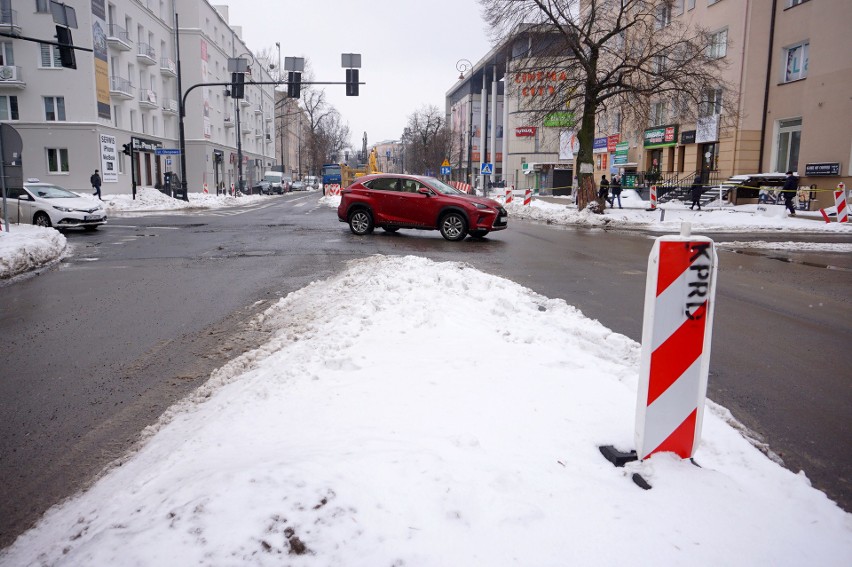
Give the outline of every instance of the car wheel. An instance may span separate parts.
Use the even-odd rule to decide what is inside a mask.
[[[444,238],[450,241],[458,241],[463,239],[467,233],[467,224],[464,216],[456,212],[450,212],[441,219],[439,227],[441,233]]]
[[[91,232],[96,230],[98,229],[98,225],[86,225],[88,226],[84,226],[84,230],[87,231]]]
[[[486,230],[481,229],[479,230],[473,230],[469,232],[469,235],[473,238],[480,239],[485,237],[489,232],[490,231]]]
[[[386,232],[390,233],[394,233],[398,231],[400,229],[397,227],[382,227],[382,229]]]
[[[44,227],[51,227],[52,224],[48,215],[43,212],[39,212],[34,216],[33,223],[36,225]]]
[[[373,221],[369,212],[364,209],[358,209],[349,214],[349,225],[352,232],[357,235],[365,235],[371,233],[373,230]]]

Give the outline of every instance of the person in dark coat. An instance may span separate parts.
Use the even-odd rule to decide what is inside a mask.
[[[793,200],[795,197],[798,190],[798,178],[794,176],[792,171],[787,171],[786,173],[787,177],[784,182],[783,187],[783,194],[786,208],[789,210],[791,216],[795,216],[795,209],[793,205]]]
[[[601,180],[599,186],[599,190],[598,197],[604,201],[608,201],[609,187],[609,183],[605,176],[606,175],[602,175]]]
[[[99,170],[96,169],[94,173],[90,178],[90,182],[94,190],[93,195],[98,197],[98,199],[101,199],[101,186],[102,182],[99,174]]]
[[[692,204],[690,208],[692,211],[697,204],[699,212],[701,210],[701,206],[700,199],[703,192],[703,187],[700,176],[696,176],[691,186],[691,190]]]
[[[614,203],[617,198],[619,204],[619,209],[623,208],[620,196],[622,191],[620,178],[616,176],[612,180],[610,187],[611,189],[611,193],[610,206],[614,206]]]

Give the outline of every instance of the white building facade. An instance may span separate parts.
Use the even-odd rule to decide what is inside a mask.
[[[240,30],[229,25],[227,7],[214,7],[205,0],[92,0],[75,8],[78,27],[72,30],[74,46],[89,48],[95,52],[76,51],[76,69],[62,68],[57,47],[8,37],[0,37],[0,120],[15,128],[22,138],[23,178],[36,178],[78,191],[90,188],[89,178],[96,168],[101,171],[103,195],[131,193],[132,188],[131,159],[122,153],[123,145],[137,139],[134,163],[137,185],[159,187],[168,171],[180,175],[180,156],[156,150],[179,150],[178,42],[180,47],[181,77],[184,92],[201,82],[230,82],[227,58],[246,57],[255,81],[271,81],[268,73],[254,58],[239,36]],[[246,86],[246,98],[239,103],[225,94],[226,86],[197,87],[187,95],[185,120],[187,187],[190,192],[229,187],[238,177],[237,136],[241,135],[245,184],[250,187],[275,160],[273,86]],[[0,20],[0,30],[23,36],[53,41],[56,32],[48,0],[17,0]],[[240,108],[241,128],[237,134],[235,109]],[[179,15],[180,34],[175,37],[175,12]]]

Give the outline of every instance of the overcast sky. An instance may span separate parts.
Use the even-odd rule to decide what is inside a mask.
[[[350,126],[353,146],[358,147],[366,130],[369,144],[400,137],[408,116],[421,106],[430,104],[444,109],[446,91],[454,85],[458,78],[457,61],[467,59],[475,63],[491,49],[486,27],[480,15],[480,7],[476,0],[377,0],[363,1],[341,0],[251,0],[220,2],[213,0],[213,4],[229,4],[231,25],[242,26],[244,40],[254,53],[281,43],[281,56],[307,57],[312,63],[316,81],[345,81],[345,72],[341,65],[341,53],[362,53],[360,97],[346,97],[343,85],[324,86],[331,102]]]

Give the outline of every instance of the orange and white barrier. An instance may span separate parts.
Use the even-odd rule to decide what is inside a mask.
[[[203,192],[204,194],[208,194],[209,193],[208,189],[208,185],[209,184],[205,183],[203,185]]]
[[[693,456],[699,444],[707,387],[718,262],[713,241],[706,237],[689,235],[689,225],[685,223],[681,235],[666,235],[656,239],[649,258],[646,288],[635,436],[637,458],[643,459],[657,452],[673,452],[685,459]]]
[[[457,181],[449,181],[449,185],[465,193],[472,194],[472,189],[471,185],[463,182]]]
[[[510,187],[506,189],[505,198],[505,204],[509,204],[513,202],[513,194],[514,186],[510,186]]]
[[[653,184],[650,188],[650,210],[656,210],[657,206],[657,186]]]
[[[523,202],[524,206],[531,206],[531,202],[532,190],[528,188],[525,191],[524,201]]]
[[[328,184],[326,190],[326,196],[339,196],[341,193],[341,189],[339,184]]]
[[[232,183],[230,185],[230,193],[232,196],[235,195],[235,185],[236,184]]]
[[[835,207],[837,215],[837,222],[842,223],[848,223],[849,221],[848,207],[845,192],[845,184],[841,182],[837,184],[837,189],[834,193],[835,201]]]

